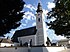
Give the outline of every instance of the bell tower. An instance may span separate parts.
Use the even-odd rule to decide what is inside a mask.
[[[36,17],[36,27],[37,31],[36,36],[36,41],[37,45],[45,45],[46,47],[47,38],[46,29],[45,31],[46,25],[44,21],[44,17],[42,7],[40,2],[39,2],[37,7],[37,11],[35,12],[37,12]]]

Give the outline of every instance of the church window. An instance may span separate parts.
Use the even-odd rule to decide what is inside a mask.
[[[39,23],[40,22],[40,18],[38,18]]]

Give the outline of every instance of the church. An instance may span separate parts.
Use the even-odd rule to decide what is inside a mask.
[[[36,14],[36,26],[33,27],[29,27],[30,28],[22,29],[22,30],[19,30],[14,33],[13,37],[12,37],[12,40],[14,42],[15,46],[27,46],[30,45],[30,46],[47,46],[50,45],[51,46],[51,45],[55,45],[56,46],[56,45],[58,46],[58,45],[66,45],[69,44],[69,40],[68,39],[62,39],[57,41],[56,43],[53,43],[49,39],[48,35],[45,29],[46,29],[46,23],[44,22],[44,15],[43,15],[43,10],[42,10],[42,7],[40,2],[38,3],[37,10],[36,10],[37,14]],[[52,44],[50,45],[50,44]]]
[[[47,44],[46,45],[47,39],[47,34],[45,28],[46,28],[46,24],[43,19],[44,19],[43,14],[42,6],[41,5],[39,1],[37,8],[37,9],[36,13],[37,11],[36,18],[36,26],[24,29],[16,31],[13,36],[12,39],[12,40],[14,43],[19,43],[21,45],[29,44],[33,46],[42,46],[42,45],[46,46]],[[17,45],[18,44],[16,44],[16,45]]]

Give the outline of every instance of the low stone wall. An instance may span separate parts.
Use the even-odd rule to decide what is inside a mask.
[[[67,48],[61,47],[28,47],[30,48],[26,47],[6,47],[4,48],[0,48],[0,52],[58,52],[63,50]]]
[[[22,48],[24,47],[8,47],[10,48],[4,47],[6,48],[0,48],[0,52],[28,52],[28,48],[26,47]]]

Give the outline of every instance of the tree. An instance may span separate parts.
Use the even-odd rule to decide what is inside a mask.
[[[56,0],[55,5],[55,7],[51,9],[53,10],[49,12],[48,11],[48,15],[47,19],[51,19],[52,17],[56,18],[56,20],[52,22],[52,20],[49,24],[48,22],[47,25],[51,25],[52,26],[48,28],[51,29],[55,30],[55,34],[60,35],[64,34],[65,35],[69,35],[70,33],[70,0]]]
[[[12,29],[13,29],[17,28],[20,24],[21,23],[16,23],[22,19],[23,13],[21,12],[24,6],[25,2],[22,0],[0,0],[0,36],[2,36],[7,33]]]

